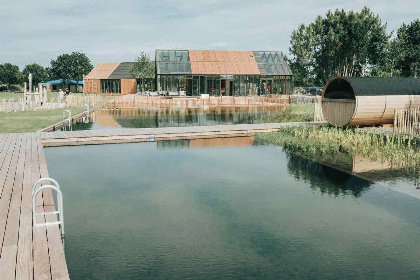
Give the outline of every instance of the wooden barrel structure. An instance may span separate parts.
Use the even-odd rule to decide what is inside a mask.
[[[395,109],[405,109],[409,108],[420,107],[420,79],[416,78],[386,77],[335,77],[330,80],[324,88],[322,95],[322,108],[323,114],[328,123],[335,126],[367,126],[393,123]]]

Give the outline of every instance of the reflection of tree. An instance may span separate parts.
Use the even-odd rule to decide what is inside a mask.
[[[288,170],[296,179],[308,182],[313,190],[317,190],[324,194],[324,193],[335,196],[344,195],[351,195],[355,197],[360,197],[363,192],[369,188],[371,184],[370,182],[335,169],[318,163],[298,156],[291,153],[287,153],[288,161]]]
[[[78,121],[80,122],[77,122],[73,124],[72,125],[72,130],[76,131],[77,130],[91,130],[93,123],[94,122],[90,122],[86,123],[82,121]]]

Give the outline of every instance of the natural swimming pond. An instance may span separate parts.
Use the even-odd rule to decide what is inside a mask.
[[[66,237],[65,242],[67,264],[72,279],[354,279],[416,279],[420,277],[419,259],[420,255],[420,207],[419,200],[393,190],[285,152],[281,148],[254,142],[252,138],[216,139],[92,146],[49,148],[45,150],[50,176],[59,181],[64,197]]]
[[[117,109],[99,110],[91,114],[89,119],[82,120],[72,125],[71,130],[91,130],[104,129],[127,128],[144,128],[167,127],[190,126],[200,126],[226,124],[230,124],[255,123],[260,121],[271,114],[275,114],[285,110],[283,106],[276,106],[266,107],[262,106],[258,107],[227,107],[195,108],[165,108]],[[70,129],[65,126],[64,130]]]

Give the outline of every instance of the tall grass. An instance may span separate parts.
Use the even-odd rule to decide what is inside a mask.
[[[270,123],[293,122],[308,122],[314,120],[314,103],[310,104],[290,104],[284,111],[272,113],[266,116],[262,119],[257,122],[261,123]]]
[[[302,152],[312,155],[323,154],[327,153],[332,154],[344,153],[354,155],[360,155],[371,159],[375,161],[390,161],[394,166],[404,168],[420,168],[420,155],[418,143],[412,139],[407,139],[403,136],[399,135],[379,135],[368,132],[363,132],[352,129],[346,129],[330,127],[321,127],[303,126],[298,127],[285,128],[278,132],[264,133],[260,133],[256,135],[257,139],[262,140],[284,147],[286,150]]]

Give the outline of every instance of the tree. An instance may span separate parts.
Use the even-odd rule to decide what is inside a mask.
[[[48,79],[48,77],[46,69],[42,66],[36,63],[34,63],[26,65],[22,72],[23,77],[23,81],[27,82],[28,84],[29,80],[28,76],[30,72],[32,75],[32,80],[34,85],[36,85]]]
[[[301,24],[292,34],[290,52],[292,56],[291,61],[292,70],[297,72],[297,81],[302,83],[302,85],[321,85],[325,83],[332,77],[337,75],[346,76],[368,76],[373,68],[384,63],[384,59],[388,46],[389,36],[386,32],[386,24],[383,25],[378,15],[373,14],[369,8],[364,7],[360,13],[351,11],[337,10],[334,12],[328,11],[325,18],[318,16],[315,21],[306,26]]]
[[[400,72],[401,76],[411,77],[420,77],[420,19],[416,19],[416,20],[407,25],[403,24],[397,31],[396,38],[392,42],[394,52],[392,54],[396,61],[396,67]]]
[[[84,53],[80,52],[73,52],[70,54],[63,54],[58,56],[56,60],[51,60],[51,67],[47,69],[47,71],[52,79],[63,79],[64,83],[68,84],[70,80],[74,80],[78,81],[83,79],[83,75],[87,74],[91,71],[93,67],[91,63],[89,58]]]
[[[134,64],[130,72],[133,76],[141,80],[141,83],[142,91],[144,91],[144,84],[145,79],[155,78],[155,64],[151,61],[149,56],[144,52],[141,52],[139,56],[136,57]]]
[[[21,73],[18,66],[17,65],[13,65],[10,63],[4,63],[0,68],[0,79],[1,83],[6,83],[8,90],[11,84],[16,84],[20,83],[21,77]]]

